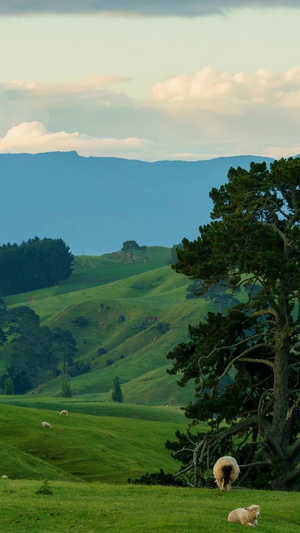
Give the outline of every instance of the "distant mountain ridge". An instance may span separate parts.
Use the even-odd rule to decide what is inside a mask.
[[[0,154],[1,213],[0,218],[0,244],[26,241],[34,236],[56,238],[62,238],[74,254],[98,255],[120,249],[124,241],[134,239],[141,245],[173,246],[185,238],[197,239],[199,226],[208,222],[212,205],[208,191],[225,183],[229,168],[240,166],[249,168],[251,161],[271,163],[272,159],[255,156],[235,156],[195,162],[179,161],[160,161],[152,163],[135,160],[99,157],[82,157],[73,151],[35,154]]]

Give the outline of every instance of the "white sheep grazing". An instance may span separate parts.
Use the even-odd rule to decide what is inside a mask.
[[[42,422],[42,427],[45,429],[51,429],[51,427],[50,423],[46,422]]]
[[[260,506],[254,504],[246,508],[238,508],[230,512],[228,516],[228,522],[236,522],[253,527],[256,527],[258,524],[258,519],[260,515]]]
[[[1,478],[4,479],[8,479],[8,476],[6,475],[2,475]]]
[[[222,491],[226,490],[229,491],[231,490],[231,485],[238,477],[240,472],[240,468],[237,462],[233,457],[229,456],[224,456],[219,458],[215,464],[213,468],[213,474],[215,478],[215,482]]]
[[[61,414],[59,415],[68,416],[68,414],[69,414],[67,410],[63,410],[59,413]]]

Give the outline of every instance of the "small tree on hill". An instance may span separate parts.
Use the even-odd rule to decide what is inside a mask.
[[[183,239],[183,250],[178,250],[178,259],[173,268],[193,279],[201,279],[203,292],[216,285],[220,280],[229,279],[233,291],[244,285],[248,285],[248,301],[234,306],[224,315],[220,313],[209,313],[207,319],[190,328],[191,341],[176,347],[167,357],[175,362],[169,374],[180,373],[180,385],[184,386],[191,378],[196,384],[196,399],[186,407],[186,416],[196,421],[207,421],[210,427],[209,435],[199,435],[198,440],[191,436],[187,447],[183,444],[176,454],[183,457],[185,471],[194,472],[194,484],[198,486],[209,461],[213,464],[218,454],[227,455],[234,454],[243,469],[240,483],[258,484],[260,475],[269,480],[271,488],[278,490],[300,490],[300,398],[299,394],[300,342],[300,158],[272,162],[269,172],[265,164],[251,164],[250,171],[240,168],[229,170],[227,184],[210,192],[214,205],[211,223],[200,228],[200,237],[193,242]],[[188,449],[193,450],[187,459]]]
[[[119,379],[118,377],[115,377],[113,381],[113,382],[112,401],[116,402],[123,403],[123,396]]]
[[[70,384],[70,382],[66,376],[64,376],[61,386],[61,397],[68,398],[69,398],[72,396],[72,392]]]
[[[128,252],[131,258],[132,262],[134,262],[134,256],[133,254],[134,250],[145,250],[148,248],[145,246],[139,246],[137,242],[134,240],[131,240],[123,242],[122,251]]]

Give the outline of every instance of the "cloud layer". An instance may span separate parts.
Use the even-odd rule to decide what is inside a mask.
[[[112,77],[93,77],[74,84],[44,84],[18,80],[0,84],[0,152],[34,152],[75,150],[82,155],[113,156],[146,160],[173,159],[195,160],[227,155],[250,154],[277,157],[294,155],[300,152],[299,124],[300,120],[300,65],[275,74],[265,69],[261,69],[254,73],[221,71],[206,67],[189,76],[183,75],[170,78],[155,84],[147,101],[138,101],[125,94],[126,86],[123,79]]]
[[[300,7],[299,0],[202,0],[112,0],[69,0],[1,0],[0,7],[0,15],[36,13],[91,13],[95,12],[106,13],[126,14],[152,16],[185,16],[189,17],[204,16],[215,14],[223,14],[233,9],[248,8],[261,8],[292,7],[296,8]]]
[[[150,141],[134,138],[119,139],[109,138],[97,138],[76,132],[71,134],[64,131],[56,132],[50,132],[39,122],[24,122],[16,126],[11,128],[7,133],[0,141],[0,153],[36,153],[56,151],[77,151],[79,155],[90,155],[108,157],[118,155],[118,157],[133,158],[140,152],[141,154]]]

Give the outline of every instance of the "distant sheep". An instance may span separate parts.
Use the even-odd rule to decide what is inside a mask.
[[[51,429],[51,427],[50,423],[46,422],[42,422],[42,427],[45,429]]]
[[[258,524],[258,519],[260,515],[260,507],[257,505],[252,505],[246,508],[238,508],[230,512],[228,516],[228,522],[236,522],[253,527],[256,527]]]
[[[8,479],[8,476],[6,475],[2,475],[1,478],[4,479]]]
[[[66,410],[62,410],[60,413],[60,415],[67,416],[69,415],[68,411]]]
[[[226,490],[229,491],[231,490],[231,486],[239,476],[240,470],[239,466],[237,462],[233,457],[229,456],[224,456],[219,458],[215,464],[213,470],[213,474],[215,478],[215,482],[222,491]]]

